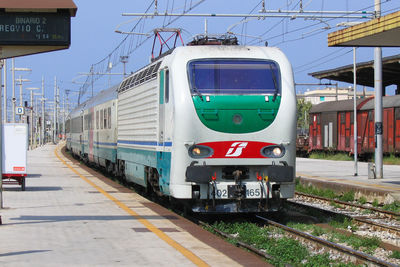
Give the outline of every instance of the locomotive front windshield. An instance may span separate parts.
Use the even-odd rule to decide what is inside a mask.
[[[247,95],[252,94],[280,94],[281,90],[281,81],[279,68],[277,63],[273,61],[259,60],[227,59],[209,59],[205,60],[191,61],[188,65],[189,80],[192,94],[208,94],[212,95],[233,94]]]

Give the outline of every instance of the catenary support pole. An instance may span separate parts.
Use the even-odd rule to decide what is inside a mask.
[[[382,106],[382,90],[383,92],[382,83],[382,51],[381,47],[374,47],[374,74],[375,96],[375,174],[377,179],[382,179],[383,177],[383,125],[382,121],[383,117],[382,115],[383,111]],[[381,4],[380,0],[375,0],[375,6],[376,16],[379,18],[381,15]]]
[[[56,115],[56,111],[57,91],[57,81],[55,76],[54,81],[54,102],[53,121],[53,143],[56,144]]]
[[[7,60],[5,59],[2,61],[4,62],[3,73],[3,81],[4,86],[3,91],[3,95],[4,99],[3,104],[3,122],[6,123],[7,123],[8,119],[7,118]]]
[[[353,98],[354,102],[353,121],[354,133],[354,176],[358,176],[358,166],[357,161],[358,151],[358,147],[357,118],[357,88],[356,61],[356,47],[353,47],[353,90],[354,94]]]
[[[41,127],[40,132],[41,130],[40,137],[40,144],[41,146],[44,145],[45,137],[44,132],[45,122],[44,113],[45,115],[44,106],[44,78],[42,75],[42,85],[41,83],[42,90],[42,94],[41,103],[42,109],[41,111],[42,115],[41,123]]]
[[[14,123],[15,123],[15,111],[16,107],[15,102],[16,102],[15,93],[15,60],[16,59],[12,58],[12,117],[11,122]]]
[[[0,156],[0,179],[0,209],[4,208],[3,207],[3,194],[2,180],[3,168],[2,164],[3,160],[3,146],[2,142],[3,138],[3,133],[2,131],[3,125],[0,119]],[[0,65],[0,84],[2,84],[2,80],[1,69],[3,66],[3,60],[1,60]],[[1,115],[2,106],[0,100],[0,113]]]

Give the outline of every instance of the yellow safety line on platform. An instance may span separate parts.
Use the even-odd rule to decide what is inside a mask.
[[[82,179],[85,181],[105,196],[112,201],[122,209],[139,221],[141,223],[149,230],[155,234],[161,239],[174,248],[191,261],[198,266],[209,266],[209,265],[193,253],[178,243],[163,232],[147,220],[142,217],[137,213],[124,204],[91,181],[88,178],[81,174],[58,155],[57,148],[54,151],[57,158],[65,165]]]
[[[400,188],[395,188],[387,186],[371,183],[366,183],[352,180],[351,183],[365,186],[370,187],[376,187],[392,191],[400,191]],[[296,176],[299,177],[303,177],[311,179],[317,179],[315,180],[322,179],[327,180],[331,182],[337,182],[342,183],[346,181],[348,179],[343,179],[341,180],[332,178],[324,177],[320,177],[309,175],[298,173],[296,173]]]

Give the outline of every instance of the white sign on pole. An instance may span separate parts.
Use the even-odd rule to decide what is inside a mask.
[[[25,110],[24,107],[16,107],[16,115],[24,115],[25,114]]]

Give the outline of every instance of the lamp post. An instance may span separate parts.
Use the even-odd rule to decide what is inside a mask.
[[[356,107],[357,99],[357,80],[356,53],[356,47],[353,47],[353,94],[354,92],[353,99],[353,109],[354,107],[353,116],[353,126],[354,134],[353,132],[354,138],[354,176],[358,176],[358,165],[357,161],[358,153],[358,143],[357,114],[357,105]]]
[[[19,91],[20,91],[20,95],[19,104],[21,108],[23,105],[22,90],[22,83],[25,82],[30,82],[30,80],[29,79],[25,79],[21,78],[21,74],[19,79],[14,79],[18,82],[19,82],[18,84],[20,88]],[[22,122],[22,115],[20,115],[20,122]]]
[[[3,62],[4,62],[3,75],[3,87],[4,85],[3,92],[3,98],[4,96],[3,103],[3,122],[6,123],[8,122],[7,117],[7,59],[4,59]]]
[[[42,101],[42,93],[34,93],[33,96],[40,96],[40,98],[35,98],[35,103],[34,108],[36,112],[36,113],[33,114],[34,120],[34,139],[33,146],[36,147],[37,145],[37,137],[39,137],[39,146],[40,144],[41,137],[40,130],[38,121],[39,113],[39,109],[38,100]]]
[[[33,71],[29,68],[16,68],[15,65],[15,60],[16,59],[12,58],[12,69],[11,67],[12,75],[12,114],[12,118],[11,122],[15,123],[15,110],[16,106],[15,105],[16,101],[15,92],[15,81],[16,83],[15,75],[15,71],[26,71],[30,72]],[[22,82],[20,82],[20,106],[22,106]],[[20,78],[21,80],[21,77]]]
[[[33,140],[33,90],[37,90],[41,88],[33,87],[28,87],[30,88],[26,88],[26,90],[30,90],[31,109],[30,112],[30,143],[29,141],[30,146],[30,150],[32,150]]]

